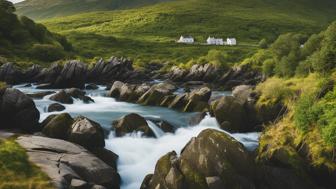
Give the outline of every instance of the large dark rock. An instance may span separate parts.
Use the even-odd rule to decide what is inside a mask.
[[[210,88],[206,87],[201,87],[203,88],[196,89],[192,91],[189,93],[185,93],[177,95],[174,99],[169,105],[168,107],[171,108],[184,111],[185,112],[202,112],[206,110],[208,108],[209,104],[208,102],[211,96],[211,92]]]
[[[140,95],[136,91],[137,86],[133,84],[129,84],[118,81],[116,81],[112,86],[109,92],[108,91],[108,96],[115,98],[122,101],[133,102],[137,101]]]
[[[0,129],[3,128],[20,129],[25,131],[32,132],[39,130],[38,123],[40,115],[32,99],[23,93],[16,89],[8,88],[6,89],[0,89]]]
[[[62,105],[58,103],[52,103],[54,104],[50,104],[48,107],[47,111],[50,112],[57,112],[65,110],[65,107]]]
[[[221,78],[217,80],[223,85],[225,90],[231,90],[233,87],[241,85],[255,85],[260,82],[263,78],[262,73],[257,70],[253,69],[250,65],[247,64],[245,65],[236,66],[232,68],[221,77]]]
[[[68,140],[71,142],[76,143],[88,149],[102,148],[106,145],[105,144],[104,132],[101,126],[97,123],[87,118],[80,116],[75,119],[69,131],[69,135]]]
[[[48,123],[44,123],[44,126],[42,130],[42,133],[48,137],[60,139],[67,140],[69,135],[69,132],[74,121],[72,117],[67,113],[63,113],[53,117],[52,116]]]
[[[6,63],[0,67],[0,81],[4,81],[8,84],[14,85],[22,82],[24,78],[22,71],[16,66],[12,63]]]
[[[140,189],[155,189],[159,188],[168,189],[221,189],[228,188],[253,189],[296,188],[304,189],[305,188],[313,188],[306,180],[291,172],[286,169],[270,168],[263,165],[256,165],[253,158],[249,152],[247,152],[243,145],[227,134],[223,132],[211,129],[208,129],[201,132],[197,137],[193,138],[184,148],[179,157],[175,152],[171,152],[160,158],[156,165],[154,175],[148,175],[144,180]]]
[[[91,82],[106,83],[114,80],[127,81],[135,81],[139,82],[139,80],[146,79],[145,75],[139,72],[134,70],[132,66],[133,63],[129,60],[124,58],[111,57],[106,63],[103,59],[101,59],[96,63],[92,69],[90,69],[87,75],[88,77],[88,81]]]
[[[56,101],[65,104],[71,104],[73,103],[73,99],[72,98],[80,99],[81,100],[85,103],[90,103],[95,101],[91,98],[87,96],[84,95],[87,94],[83,91],[79,89],[75,88],[71,88],[69,89],[62,90],[58,92],[50,97],[50,100]]]
[[[53,85],[56,88],[69,88],[71,87],[83,89],[85,86],[87,70],[87,68],[86,64],[78,61],[73,60],[65,64],[60,74],[54,82]]]
[[[139,98],[137,102],[144,105],[150,105],[159,106],[162,102],[164,100],[165,96],[171,95],[176,89],[176,86],[170,83],[166,82],[165,83],[161,83],[154,85],[146,92]]]
[[[213,82],[217,82],[217,81],[223,74],[225,70],[225,68],[220,67],[212,65],[213,64],[203,64],[205,65],[199,64],[195,64],[189,69],[188,70],[177,67],[176,66],[172,67],[172,68],[168,74],[168,77],[173,81],[179,81],[177,82],[184,81],[196,81]]]
[[[108,165],[81,146],[63,140],[34,136],[22,136],[17,139],[17,141],[22,147],[26,149],[31,161],[42,169],[49,177],[56,188],[71,188],[70,185],[77,186],[85,185],[85,183],[89,184],[89,188],[93,187],[97,188],[98,185],[111,189],[119,189],[120,181],[120,177],[116,170]]]
[[[66,93],[65,90],[62,90],[58,92],[50,97],[50,100],[56,101],[64,104],[72,104],[73,102],[73,100],[70,94]]]
[[[129,114],[116,121],[114,121],[112,125],[115,130],[116,136],[123,136],[129,133],[136,132],[142,132],[144,136],[152,137],[156,137],[155,136],[153,132],[148,125],[145,119],[141,116],[137,114],[133,113],[131,114]]]
[[[230,96],[225,96],[214,102],[211,105],[211,107],[212,111],[221,128],[227,131],[232,132],[246,132],[251,131],[252,128],[251,124],[247,118],[247,110],[246,112],[245,102],[243,102],[234,97]]]

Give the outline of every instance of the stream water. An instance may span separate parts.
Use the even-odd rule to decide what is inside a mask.
[[[114,152],[119,155],[118,166],[118,171],[122,179],[122,189],[139,189],[143,178],[148,174],[154,172],[155,164],[159,158],[169,152],[174,150],[179,154],[181,150],[191,138],[196,136],[203,130],[209,128],[220,130],[215,118],[208,115],[196,126],[190,126],[189,121],[196,113],[183,113],[166,108],[158,107],[143,106],[135,104],[123,102],[119,102],[112,98],[104,96],[107,93],[102,85],[96,90],[86,90],[88,96],[90,96],[96,103],[86,104],[76,99],[72,105],[63,105],[67,108],[61,112],[47,113],[46,109],[53,101],[49,100],[50,95],[38,100],[34,100],[37,107],[41,113],[40,120],[44,120],[47,116],[51,114],[67,112],[73,116],[83,115],[101,124],[106,130],[111,131],[106,139],[106,148]],[[169,133],[165,133],[152,122],[147,120],[148,124],[154,132],[157,138],[150,138],[142,137],[140,133],[133,133],[123,137],[116,137],[111,127],[112,122],[129,113],[137,113],[147,118],[151,117],[163,119],[173,124],[177,129],[174,134]],[[257,147],[259,134],[257,133],[228,133],[239,141],[249,150],[253,150]],[[41,90],[37,89],[33,86],[25,87],[25,85],[13,86],[25,93],[35,93],[43,91],[51,91],[49,90]],[[216,98],[221,95],[227,95],[230,93],[222,92],[215,92]]]

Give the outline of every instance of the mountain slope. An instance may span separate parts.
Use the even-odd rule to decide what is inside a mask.
[[[46,27],[41,24],[37,24],[28,18],[23,16],[18,18],[14,13],[15,9],[12,3],[5,0],[0,0],[0,57],[4,57],[12,59],[22,58],[29,61],[32,60],[36,61],[37,60],[45,62],[54,61],[59,59],[64,58],[67,53],[66,51],[71,51],[72,47],[68,42],[65,37],[61,36],[58,34],[52,33],[46,29]]]
[[[20,3],[16,4],[18,14],[27,16],[34,19],[42,19],[60,16],[71,15],[78,13],[94,11],[103,10],[110,10],[123,9],[142,6],[156,3],[161,2],[167,0],[27,0]]]
[[[232,0],[177,0],[129,10],[108,11],[94,12],[47,20],[43,22],[49,29],[67,35],[79,51],[81,55],[86,57],[120,55],[148,61],[153,59],[164,60],[174,60],[182,62],[205,55],[211,49],[215,48],[229,53],[236,57],[251,51],[261,39],[265,38],[272,42],[279,34],[290,32],[312,33],[320,30],[336,17],[335,11],[336,3],[332,0],[323,0],[318,2],[311,0],[242,0],[238,1]],[[179,35],[192,34],[198,42],[203,42],[210,35],[221,37],[236,37],[239,43],[247,46],[231,47],[217,47],[194,45],[187,46],[174,43]],[[243,52],[235,52],[237,48]]]

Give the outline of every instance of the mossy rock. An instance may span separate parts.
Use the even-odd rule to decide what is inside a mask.
[[[52,118],[44,127],[42,131],[42,133],[49,137],[54,138],[66,140],[67,139],[69,134],[69,130],[71,129],[71,125],[72,125],[74,121],[72,117],[67,113],[62,113]]]

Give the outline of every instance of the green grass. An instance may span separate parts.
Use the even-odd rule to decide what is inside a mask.
[[[72,1],[66,0],[26,0],[22,2],[17,4],[16,3],[17,11],[21,15],[25,15],[31,18],[36,19],[42,19],[60,16],[68,15],[72,15],[77,13],[93,11],[102,10],[109,10],[124,9],[136,7],[139,7],[164,1],[168,0],[90,0],[92,1],[84,0],[70,0]]]
[[[93,12],[65,17],[51,19],[42,21],[51,31],[58,32],[67,36],[81,57],[90,58],[97,56],[108,57],[113,55],[130,57],[140,61],[147,62],[153,60],[183,62],[206,55],[209,50],[214,48],[227,52],[233,51],[237,62],[255,52],[261,39],[274,40],[279,34],[289,32],[296,32],[311,33],[319,31],[329,23],[335,16],[334,11],[336,4],[330,0],[325,0],[317,3],[311,0],[297,0],[293,1],[285,0],[279,2],[275,0],[243,0],[239,1],[229,0],[177,0],[139,8],[127,10]],[[181,45],[174,42],[182,34],[189,34],[194,36],[198,42],[204,42],[209,35],[220,37],[236,37],[240,45],[236,47],[218,47],[198,45]]]
[[[3,189],[51,189],[53,188],[49,181],[50,179],[42,172],[41,172],[39,168],[29,162],[28,157],[24,149],[17,144],[13,139],[5,140],[0,140],[0,188]]]

